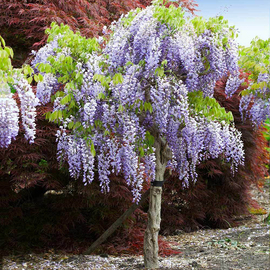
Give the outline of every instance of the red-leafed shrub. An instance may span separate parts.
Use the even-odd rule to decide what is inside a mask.
[[[32,210],[36,207],[33,201],[41,199],[46,190],[53,189],[58,190],[64,187],[70,178],[63,170],[59,171],[56,156],[56,149],[55,134],[57,129],[56,125],[49,123],[45,120],[44,113],[52,108],[49,106],[38,107],[37,114],[37,137],[34,144],[30,145],[25,139],[22,130],[22,126],[16,140],[7,148],[0,148],[0,223],[1,233],[0,250],[9,244],[11,248],[14,240],[10,235],[17,234],[17,230],[13,225],[23,223],[26,221],[29,211],[25,211],[27,204]],[[40,210],[34,210],[37,212]],[[25,227],[24,229],[29,229]]]
[[[33,48],[36,49],[45,44],[47,38],[44,33],[46,28],[48,28],[53,21],[59,24],[61,23],[69,25],[71,29],[75,31],[79,30],[83,36],[90,37],[101,35],[103,27],[108,25],[115,20],[132,9],[139,7],[143,8],[151,4],[151,0],[63,0],[3,0],[0,6],[0,34],[6,41],[8,46],[10,46],[14,49],[15,55],[14,65],[19,66],[24,62]],[[194,12],[197,5],[193,0],[181,0],[180,3],[184,9]]]
[[[37,108],[37,137],[34,144],[30,145],[25,139],[22,130],[22,126],[16,140],[7,148],[0,148],[0,229],[1,233],[0,249],[16,247],[20,236],[27,235],[25,239],[28,237],[30,243],[32,238],[36,237],[33,233],[32,229],[37,225],[35,221],[40,222],[40,217],[41,209],[38,209],[39,205],[34,203],[39,200],[48,189],[58,190],[64,187],[70,178],[63,170],[59,170],[56,157],[56,149],[55,134],[57,129],[56,125],[49,123],[45,120],[44,113],[50,109],[50,105]],[[30,216],[33,217],[31,225],[26,225]],[[28,215],[33,211],[37,214],[35,216]],[[41,223],[38,228],[42,230]]]

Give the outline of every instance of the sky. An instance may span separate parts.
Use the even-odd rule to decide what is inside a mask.
[[[250,41],[257,36],[262,39],[266,39],[270,38],[270,0],[194,0],[198,5],[198,10],[196,14],[205,18],[214,17],[218,15],[222,15],[226,19],[229,21],[229,25],[234,25],[239,31],[239,35],[237,39],[239,45],[250,46]]]

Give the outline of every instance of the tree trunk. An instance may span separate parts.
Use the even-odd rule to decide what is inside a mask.
[[[162,189],[161,185],[155,186],[155,185],[150,188],[149,208],[148,213],[148,222],[144,237],[144,266],[148,269],[154,269],[159,268],[158,253],[159,248],[158,243],[158,237],[160,228],[161,216],[161,203]],[[156,167],[156,174],[155,183],[164,181],[164,176],[167,164],[172,155],[170,150],[166,144],[159,138],[155,141]]]
[[[155,269],[159,267],[158,254],[159,247],[158,244],[158,237],[160,228],[161,216],[161,201],[162,187],[159,187],[151,186],[150,191],[150,195],[148,215],[148,222],[144,237],[144,264],[146,268],[151,269]]]

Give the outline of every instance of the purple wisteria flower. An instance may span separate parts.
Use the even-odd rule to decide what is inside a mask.
[[[1,96],[1,92],[0,94],[0,147],[8,147],[12,140],[13,139],[15,139],[18,134],[19,128],[19,110],[15,100],[12,98],[12,94],[6,94],[5,96]]]
[[[22,78],[23,79],[18,80],[14,86],[18,94],[20,101],[21,106],[20,107],[22,122],[25,132],[25,138],[30,142],[28,143],[33,143],[35,138],[36,132],[36,125],[35,121],[36,117],[36,107],[39,103],[39,100],[35,95],[33,91],[31,86],[28,83],[26,79]]]
[[[57,79],[53,74],[47,73],[43,75],[43,81],[37,83],[36,94],[37,97],[43,105],[51,101],[51,97],[53,93],[54,94],[55,91],[58,90],[58,84],[59,86]]]

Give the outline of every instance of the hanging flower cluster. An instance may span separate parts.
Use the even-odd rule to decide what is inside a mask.
[[[15,139],[18,134],[19,128],[19,109],[17,104],[9,87],[5,89],[0,89],[0,102],[1,114],[0,134],[1,140],[0,147],[8,147],[12,140]],[[28,143],[33,143],[35,138],[36,130],[35,117],[36,119],[36,107],[39,103],[39,100],[35,96],[29,83],[22,77],[19,81],[15,76],[15,81],[13,85],[17,92],[19,97],[20,103],[20,110],[22,125],[25,131],[25,138],[30,142]]]
[[[33,143],[35,138],[36,130],[35,117],[36,119],[36,107],[39,103],[39,101],[36,97],[30,85],[26,79],[18,71],[12,75],[12,90],[11,90],[10,85],[6,82],[0,80],[0,139],[1,137],[0,147],[8,147],[12,141],[12,139],[15,139],[18,134],[19,130],[19,111],[21,116],[22,125],[25,131],[24,137],[31,143]],[[20,105],[19,107],[11,91],[17,92],[19,99]]]
[[[56,78],[50,74],[44,74],[43,79],[41,82],[38,82],[36,90],[36,95],[39,100],[40,100],[41,104],[45,105],[47,103],[51,101],[51,95],[55,93],[58,89],[58,82]]]
[[[6,46],[4,39],[0,35],[0,53],[1,57],[0,68],[0,147],[8,147],[13,139],[15,139],[19,131],[19,108],[20,110],[22,125],[25,131],[25,138],[31,143],[33,143],[35,136],[35,127],[36,107],[39,101],[35,96],[28,80],[33,80],[31,76],[33,71],[30,66],[26,65],[21,69],[14,69],[11,63],[11,59],[13,56],[13,50],[9,47]],[[16,91],[19,98],[20,107],[18,107],[17,103],[13,95]]]
[[[7,147],[11,143],[12,139],[15,139],[18,134],[19,128],[18,122],[19,120],[19,110],[17,106],[16,102],[12,97],[9,87],[4,88],[0,88],[0,147]]]
[[[47,101],[53,89],[60,83],[64,86],[54,95],[54,110],[50,116],[50,120],[60,122],[62,126],[57,134],[59,162],[68,161],[71,176],[77,178],[82,176],[85,184],[93,182],[95,163],[97,166],[101,188],[105,192],[109,191],[110,173],[122,174],[132,189],[134,201],[138,202],[145,177],[151,181],[155,180],[156,157],[154,144],[156,140],[163,140],[169,146],[172,156],[169,164],[176,171],[187,187],[191,181],[196,181],[196,165],[204,159],[222,157],[231,164],[232,171],[236,171],[238,166],[243,164],[244,155],[240,132],[230,125],[231,117],[212,98],[215,84],[218,79],[229,72],[230,76],[227,92],[229,96],[234,93],[240,83],[237,64],[238,58],[233,32],[221,18],[209,22],[185,19],[180,8],[170,7],[170,11],[163,6],[154,5],[142,10],[132,11],[113,25],[111,38],[102,50],[96,47],[97,40],[83,40],[76,34],[62,32],[61,35],[52,34],[51,41],[37,53],[34,62],[39,64],[48,83],[39,84],[40,96],[47,96],[42,100]],[[174,12],[178,14],[172,21],[166,21],[166,12]],[[71,49],[81,39],[83,46]],[[60,33],[61,29],[53,26],[52,32]],[[68,40],[67,44],[62,40]]]
[[[35,138],[36,132],[36,126],[35,122],[36,116],[36,107],[39,103],[39,100],[35,95],[31,87],[25,78],[22,78],[18,80],[15,79],[15,82],[14,87],[16,91],[18,94],[20,102],[20,111],[21,115],[22,125],[25,131],[25,135],[24,133],[25,138],[30,142],[28,143],[33,143]]]

